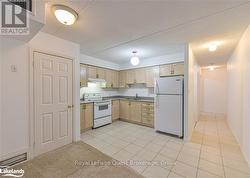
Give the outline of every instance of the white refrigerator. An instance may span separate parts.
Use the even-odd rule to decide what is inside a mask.
[[[183,137],[183,113],[184,105],[183,107],[184,101],[184,80],[183,76],[176,76],[172,77],[165,77],[157,78],[155,82],[155,130],[178,136],[179,137]]]

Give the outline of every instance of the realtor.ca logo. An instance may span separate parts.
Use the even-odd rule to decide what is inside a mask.
[[[24,170],[22,169],[14,169],[10,168],[7,166],[0,166],[0,176],[13,177],[23,177],[24,175]]]
[[[29,1],[23,0],[1,0],[0,7],[1,13],[0,11],[1,16],[0,21],[1,19],[0,28],[0,34],[3,35],[28,35],[29,33],[29,17],[28,19],[29,13],[25,9],[20,7],[20,6],[14,4],[16,4],[21,3],[28,7],[29,5]]]

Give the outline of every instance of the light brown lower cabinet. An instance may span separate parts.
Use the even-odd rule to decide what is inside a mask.
[[[149,102],[145,102],[143,103],[142,104],[142,123],[152,127],[154,127],[154,104]]]
[[[124,100],[120,100],[120,119],[130,122],[148,126],[150,127],[154,127],[154,106],[153,102],[144,102],[136,101]]]
[[[93,126],[93,103],[89,103],[85,104],[81,104],[80,107],[80,127],[81,133],[92,128]]]
[[[130,118],[129,120],[140,123],[141,121],[141,112],[142,114],[141,106],[141,102],[130,102]]]
[[[130,102],[127,100],[120,100],[120,118],[122,119],[129,120],[130,116],[129,118],[130,114],[130,110],[129,112],[130,108]]]
[[[119,102],[120,104],[119,100],[113,100],[112,103],[112,121],[117,120],[119,119],[120,115],[119,110],[121,109],[119,108],[120,106]]]

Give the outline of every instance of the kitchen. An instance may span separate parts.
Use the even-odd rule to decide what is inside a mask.
[[[143,89],[154,90],[154,83],[156,78],[159,77],[184,76],[184,65],[183,61],[178,63],[168,64],[157,66],[118,71],[82,64],[80,66],[80,83],[81,87],[88,87],[88,85],[97,85],[104,90],[108,89],[116,92],[116,95],[112,96],[103,96],[99,93],[82,93],[88,89],[86,88],[81,89],[81,94],[83,99],[81,102],[81,131],[111,123],[119,119],[125,121],[147,126],[154,128],[154,100],[153,93],[149,94],[152,97],[146,96],[141,96],[141,93],[137,93],[133,96],[129,96],[119,95],[119,89],[131,90],[129,87],[136,85]],[[183,126],[182,122],[183,115],[179,116],[180,124],[180,134],[177,135],[181,137],[183,136],[182,130]],[[106,113],[104,109],[97,109],[101,106],[106,107]],[[171,120],[168,124],[164,125],[171,125]],[[182,111],[182,106],[179,107]]]

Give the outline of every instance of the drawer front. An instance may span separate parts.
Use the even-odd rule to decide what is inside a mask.
[[[154,113],[154,109],[152,108],[142,108],[142,113]]]
[[[154,104],[152,103],[142,103],[142,107],[147,107],[154,108]]]
[[[146,112],[142,113],[142,117],[153,118],[154,118],[154,113],[144,113]]]
[[[142,123],[152,125],[153,127],[154,123],[154,119],[151,117],[142,117]]]

